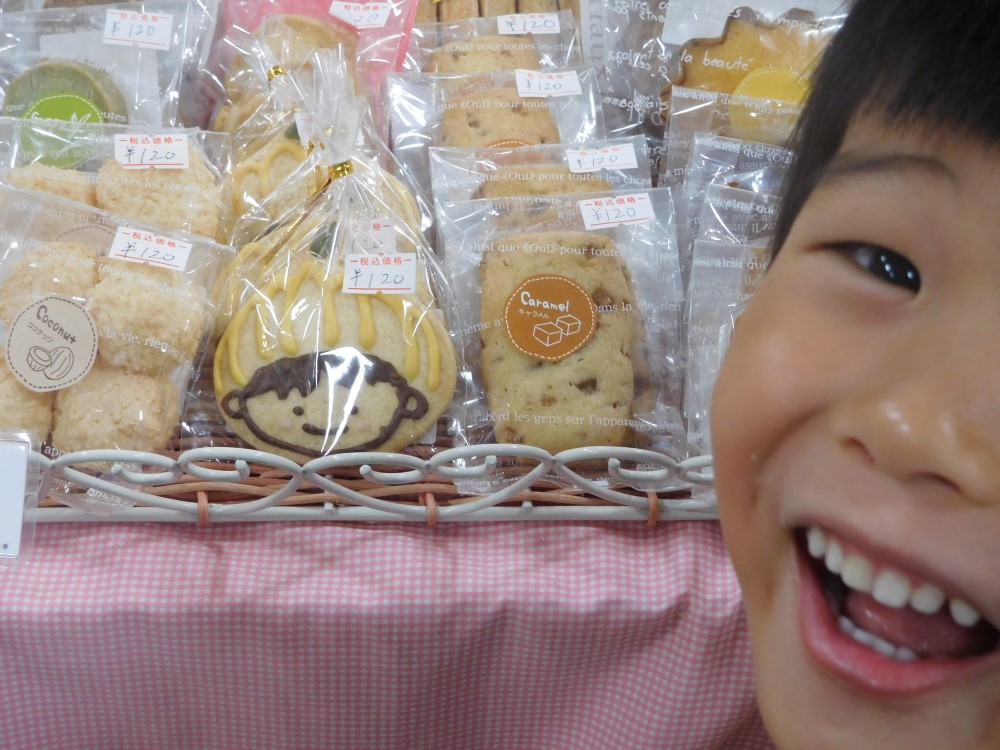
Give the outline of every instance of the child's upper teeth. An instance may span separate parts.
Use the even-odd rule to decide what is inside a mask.
[[[844,584],[854,590],[869,594],[877,601],[888,607],[900,608],[907,604],[915,610],[927,615],[936,614],[947,600],[950,614],[957,624],[972,628],[982,616],[965,601],[957,597],[947,598],[943,590],[936,585],[926,582],[914,586],[906,575],[891,568],[883,568],[875,575],[875,565],[862,554],[852,551],[845,556],[842,545],[834,538],[817,527],[810,527],[806,534],[808,551],[812,557],[823,560],[825,566],[830,572],[840,576]]]

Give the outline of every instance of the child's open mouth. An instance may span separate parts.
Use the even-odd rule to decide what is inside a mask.
[[[798,533],[801,548],[822,591],[836,627],[853,641],[864,646],[873,657],[877,655],[900,666],[912,663],[912,668],[901,671],[934,667],[935,672],[947,665],[956,665],[997,650],[1000,645],[1000,631],[963,600],[934,583],[866,556],[820,528],[812,526]],[[887,671],[859,654],[858,667],[863,662],[882,673]]]

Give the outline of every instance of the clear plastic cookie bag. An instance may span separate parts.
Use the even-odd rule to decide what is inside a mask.
[[[451,333],[451,293],[445,278],[425,238],[399,212],[394,197],[378,192],[354,165],[358,125],[365,107],[345,76],[332,75],[315,109],[299,117],[299,134],[309,145],[307,163],[319,178],[319,187],[303,206],[272,219],[265,201],[261,233],[241,246],[232,276],[237,293],[214,354],[213,383],[220,411],[230,429],[248,445],[304,463],[317,458],[348,452],[430,451],[438,441],[434,431],[450,409],[457,387],[458,360]]]

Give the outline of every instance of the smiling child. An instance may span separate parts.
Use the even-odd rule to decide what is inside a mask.
[[[824,57],[794,143],[797,158],[786,187],[773,263],[736,328],[715,392],[712,425],[715,477],[723,532],[744,594],[758,679],[758,697],[768,730],[781,750],[1000,749],[1000,347],[995,340],[1000,315],[1000,1],[858,0]]]

